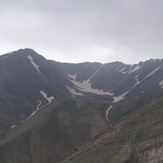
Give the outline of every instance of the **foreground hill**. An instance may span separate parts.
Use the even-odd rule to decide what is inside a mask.
[[[138,111],[129,116],[125,117],[118,122],[111,130],[96,140],[95,142],[89,143],[89,145],[82,147],[80,151],[73,155],[73,156],[64,162],[69,163],[97,163],[101,162],[110,163],[159,163],[163,162],[163,121],[162,117],[163,111],[163,99],[161,99],[154,103],[142,108]]]
[[[63,99],[61,100],[57,100],[40,110],[32,117],[28,120],[20,124],[11,130],[6,137],[3,138],[0,142],[0,158],[1,162],[6,163],[10,162],[15,163],[57,163],[70,155],[77,150],[83,144],[98,136],[103,134],[109,129],[109,125],[103,113],[106,108],[108,104],[102,103],[92,102],[70,99]]]

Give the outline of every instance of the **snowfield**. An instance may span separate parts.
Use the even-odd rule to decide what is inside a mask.
[[[104,92],[103,90],[99,90],[95,88],[92,88],[90,78],[92,78],[92,75],[88,80],[84,80],[83,82],[76,81],[76,78],[77,74],[73,75],[68,74],[68,77],[70,78],[68,78],[74,85],[77,89],[83,92],[91,93],[101,95],[108,95],[112,96],[114,94],[109,92]],[[77,93],[73,91],[69,88],[69,90],[71,93],[75,93],[74,95]]]
[[[125,97],[124,96],[128,94],[130,91],[126,91],[126,92],[120,95],[121,96],[115,96],[113,99],[115,100],[113,102],[115,103],[124,99]]]

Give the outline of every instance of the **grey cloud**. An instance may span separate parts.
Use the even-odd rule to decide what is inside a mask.
[[[78,0],[80,1],[72,0],[30,0],[26,1],[24,0],[6,1],[8,0],[2,2],[1,9],[0,20],[3,24],[0,28],[0,34],[1,36],[0,41],[2,48],[9,49],[13,47],[17,48],[30,47],[43,54],[45,57],[57,60],[73,62],[88,61],[95,61],[108,62],[116,60],[120,60],[125,62],[132,63],[151,58],[161,58],[163,50],[162,44],[163,38],[163,17],[162,13],[163,1],[161,0],[153,1],[155,0],[101,0]]]

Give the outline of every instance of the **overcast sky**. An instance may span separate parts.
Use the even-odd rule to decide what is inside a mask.
[[[88,61],[94,62],[95,61],[104,63],[116,61],[121,61],[129,64],[137,63],[152,58],[163,58],[163,0],[0,0],[0,54],[2,54],[22,48],[31,48],[48,59],[52,59],[56,61],[67,62],[72,62],[74,63]]]

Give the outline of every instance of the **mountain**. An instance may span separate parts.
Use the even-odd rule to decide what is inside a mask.
[[[55,69],[48,64],[48,61],[40,55],[30,49],[22,49],[17,51],[0,56],[0,92],[1,90],[0,99],[0,121],[1,119],[0,128],[0,136],[2,136],[8,131],[11,126],[16,124],[26,119],[38,108],[40,108],[49,102],[50,98],[60,98],[64,93],[65,88],[61,74]]]
[[[161,144],[161,132],[157,131],[162,129],[161,115],[162,107],[161,108],[163,93],[163,60],[153,59],[133,65],[127,65],[121,62],[116,62],[104,64],[96,62],[93,63],[87,62],[77,64],[56,62],[45,58],[31,49],[20,49],[20,50],[2,55],[0,57],[0,123],[0,160],[4,163],[43,163],[74,162],[82,162],[82,160],[86,162],[101,162],[128,162],[133,163],[138,162],[149,162],[150,156],[148,148],[141,150],[143,143],[148,146],[153,139],[148,141],[149,137],[153,138],[154,134],[148,134],[139,141],[135,138],[141,131],[143,135],[150,131],[150,126],[153,133],[159,133],[155,137],[157,143],[152,143],[149,147],[153,151],[155,160],[162,161],[161,154],[157,155],[156,153],[161,150],[160,146],[156,149],[157,144]],[[138,153],[138,146],[144,155]],[[154,125],[158,123],[158,128]],[[92,158],[95,153],[96,157]]]

